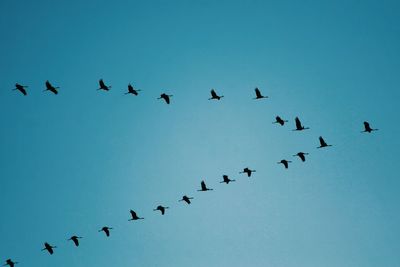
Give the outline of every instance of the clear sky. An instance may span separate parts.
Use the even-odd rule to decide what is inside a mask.
[[[0,211],[0,261],[10,258],[20,262],[19,266],[125,266],[306,267],[329,266],[354,267],[399,266],[400,204],[398,167],[399,134],[400,6],[399,1],[174,1],[108,1],[0,0]],[[296,115],[311,129],[303,132],[292,132]],[[58,96],[43,91],[46,79],[61,88]],[[371,134],[361,134],[364,119],[380,130]],[[129,82],[142,91],[138,97],[123,94]],[[78,249],[65,240],[74,234],[84,236]],[[30,86],[26,97],[13,90],[15,82]],[[58,246],[53,256],[41,251],[45,241]],[[128,223],[129,209],[133,209],[146,220]],[[113,87],[109,92],[96,91],[100,77]],[[257,170],[251,179],[238,174],[246,165]],[[326,149],[316,150],[320,134],[333,146]],[[208,101],[210,88],[225,96],[221,101]],[[256,85],[270,98],[257,101],[253,100]],[[156,98],[163,92],[173,94],[171,106]],[[283,128],[272,123],[277,114],[290,121]],[[115,227],[109,238],[97,232],[104,225]],[[165,216],[152,211],[159,203],[170,207]],[[292,155],[300,151],[311,153],[304,164]],[[214,191],[196,192],[203,178]],[[195,198],[189,207],[178,201],[185,194]],[[219,184],[224,173],[237,181],[229,185]],[[283,157],[293,161],[288,170],[277,164]]]

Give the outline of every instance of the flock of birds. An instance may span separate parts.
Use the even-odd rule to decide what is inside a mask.
[[[49,91],[57,96],[59,87],[54,86],[47,80],[45,83],[45,91]],[[297,116],[295,119],[295,129],[292,131],[301,131],[311,129],[303,125]],[[14,90],[19,90],[24,96],[28,95],[27,90],[28,86],[22,85],[16,82]],[[58,247],[45,242],[42,251],[47,251],[51,256],[54,252],[54,249]],[[370,133],[379,130],[370,126],[369,122],[363,121],[364,127],[363,133]],[[129,221],[143,220],[145,218],[139,216],[134,210],[130,210],[130,217]],[[219,95],[213,88],[210,92],[211,96],[208,100],[220,100],[225,96]],[[130,84],[128,84],[128,91],[124,94],[130,94],[137,96],[141,90],[136,89]],[[102,78],[99,81],[99,86],[98,90],[110,91],[111,86],[105,84]],[[80,244],[79,239],[84,238],[80,236],[74,235],[67,240],[73,242],[77,248]],[[166,104],[170,104],[172,95],[162,93],[158,99],[163,99]],[[109,238],[111,231],[114,228],[108,226],[104,226],[97,232],[103,232]],[[321,135],[318,140],[320,145],[316,148],[324,148],[332,146],[326,142]],[[292,157],[298,157],[302,162],[306,162],[306,156],[310,153],[303,152],[299,152]],[[164,215],[169,207],[160,205],[158,205],[153,211],[159,211],[161,215]],[[207,186],[204,180],[200,184],[200,189],[196,191],[204,192],[207,191],[211,191],[214,189],[207,187]],[[250,177],[256,171],[246,167],[238,174],[244,174]],[[268,98],[268,96],[264,96],[258,88],[255,88],[255,96],[253,99],[259,99]],[[289,121],[283,119],[279,116],[276,116],[274,123],[283,126]],[[292,161],[285,159],[283,159],[277,163],[283,165],[285,169],[289,169],[289,165]],[[189,205],[193,199],[192,197],[185,195],[178,202],[184,202]],[[227,175],[222,175],[223,180],[219,182],[227,184],[235,181],[234,179],[230,179]],[[19,262],[14,261],[11,259],[6,259],[4,266],[15,267],[13,266]]]

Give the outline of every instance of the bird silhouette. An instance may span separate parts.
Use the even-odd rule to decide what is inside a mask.
[[[45,91],[49,91],[57,95],[58,94],[58,90],[56,90],[60,88],[58,87],[54,87],[48,80],[45,82],[46,90],[45,88],[44,93]]]
[[[293,161],[289,161],[284,159],[283,159],[279,162],[277,163],[279,164],[283,164],[286,170],[287,168],[288,170],[289,164],[290,163]]]
[[[130,211],[131,217],[132,218],[127,221],[131,221],[143,219],[145,218],[139,217],[138,217],[137,213],[135,211],[131,210]]]
[[[277,123],[281,125],[282,126],[286,123],[284,122],[289,122],[287,120],[283,120],[280,116],[276,116],[275,120],[276,118],[276,121],[272,123],[276,124]]]
[[[208,189],[206,185],[204,181],[205,180],[201,181],[201,189],[197,190],[198,191],[211,191],[214,189],[209,188]]]
[[[100,79],[99,82],[99,88],[96,90],[102,90],[109,91],[111,87],[112,86],[108,86],[104,83],[103,79]]]
[[[231,182],[237,181],[233,179],[231,179],[227,176],[229,175],[223,175],[222,178],[223,176],[223,181],[220,181],[220,183],[224,183],[229,184]]]
[[[81,239],[83,238],[75,235],[73,236],[72,236],[67,240],[70,241],[72,240],[77,248],[79,245],[79,239]]]
[[[373,131],[376,131],[380,129],[375,129],[371,128],[369,122],[365,121],[363,123],[364,125],[364,129],[365,127],[364,131],[361,132],[365,132],[370,133]]]
[[[189,197],[186,195],[185,195],[178,201],[184,201],[188,204],[191,204],[191,201],[189,200],[193,199],[193,197]]]
[[[238,172],[241,173],[239,174],[246,173],[248,177],[251,177],[252,173],[255,172],[256,172],[256,170],[252,170],[247,167],[245,168],[244,168],[242,172]]]
[[[106,235],[108,238],[110,235],[110,230],[114,229],[111,227],[103,226],[105,227],[101,227],[103,228],[101,229],[97,232],[101,232],[103,231]]]
[[[25,86],[18,83],[16,83],[15,86],[16,87],[12,90],[17,90],[21,92],[25,97],[27,94],[26,88],[28,88],[28,86]]]
[[[132,94],[136,96],[137,96],[139,91],[142,91],[137,89],[136,89],[130,84],[128,84],[128,92],[124,93],[127,94]]]
[[[257,99],[268,98],[268,96],[263,96],[261,93],[261,92],[257,86],[255,89],[255,91],[256,97],[252,99]]]
[[[4,262],[6,263],[2,266],[4,266],[8,265],[10,267],[14,267],[15,264],[18,264],[18,262],[14,262],[10,259],[8,259]]]
[[[165,210],[168,209],[169,209],[169,207],[165,207],[161,205],[160,205],[155,209],[152,210],[155,211],[160,211],[162,216],[163,215],[165,214]]]
[[[297,117],[296,116],[295,121],[296,129],[293,129],[293,131],[300,131],[308,129],[311,129],[308,127],[304,127],[301,122],[299,118]]]
[[[174,96],[172,95],[168,95],[164,93],[162,93],[158,99],[164,99],[167,104],[170,104],[170,97]]]
[[[321,135],[319,138],[320,146],[316,148],[322,148],[331,146],[333,145],[328,145],[322,137]]]
[[[45,242],[44,245],[44,249],[43,247],[42,251],[47,250],[51,256],[54,252],[54,251],[53,249],[58,247],[54,246],[51,246],[49,243]]]
[[[209,98],[209,100],[216,99],[214,100],[219,100],[225,96],[218,96],[215,90],[213,88],[211,91],[211,98]]]
[[[301,160],[301,161],[305,162],[306,158],[305,159],[305,155],[307,155],[310,153],[300,152],[296,153],[298,154],[293,155],[294,157],[298,156]]]

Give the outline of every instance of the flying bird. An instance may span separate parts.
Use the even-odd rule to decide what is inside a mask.
[[[376,131],[380,129],[375,129],[371,128],[369,122],[365,121],[363,122],[364,126],[364,129],[365,127],[364,131],[361,132],[366,132],[371,133],[372,131]]]
[[[137,89],[136,89],[130,84],[128,84],[128,92],[124,93],[127,94],[132,94],[136,96],[137,96],[139,91],[142,91]]]
[[[209,188],[208,189],[206,185],[204,181],[205,180],[201,181],[201,189],[197,190],[198,191],[211,191],[214,189]]]
[[[213,88],[211,91],[211,98],[209,98],[209,100],[216,99],[214,100],[219,100],[225,96],[218,96],[215,90]]]
[[[308,127],[304,127],[301,122],[299,118],[297,117],[296,116],[295,121],[296,129],[293,129],[293,131],[300,131],[308,129],[311,129]]]
[[[102,90],[109,91],[111,87],[112,86],[108,86],[104,83],[103,79],[100,79],[99,82],[99,88],[96,90]]]
[[[261,93],[261,92],[257,86],[255,89],[255,91],[256,97],[252,99],[257,99],[268,98],[268,96],[263,96]]]
[[[306,158],[305,159],[305,155],[307,155],[310,153],[300,152],[296,153],[298,154],[293,155],[294,157],[298,156],[301,160],[301,161],[305,162]]]
[[[81,239],[83,238],[75,235],[71,237],[67,240],[70,241],[72,240],[77,248],[79,245],[79,239]]]
[[[16,87],[12,90],[17,90],[21,92],[25,97],[27,94],[26,88],[28,88],[28,86],[25,86],[18,83],[16,83],[15,86]]]
[[[220,181],[220,183],[224,183],[229,184],[231,182],[233,182],[237,180],[231,179],[227,176],[229,175],[223,175],[223,181]]]
[[[8,265],[10,267],[14,267],[15,264],[18,264],[18,262],[14,262],[10,259],[8,259],[4,262],[6,263],[2,266],[4,266]]]
[[[51,256],[54,252],[54,251],[53,249],[58,247],[54,246],[51,246],[49,243],[45,242],[44,245],[44,249],[43,247],[42,251],[47,250]]]
[[[320,146],[316,148],[322,148],[330,146],[331,146],[333,145],[328,145],[322,137],[321,135],[319,138]]]
[[[193,197],[189,197],[186,195],[185,195],[178,201],[184,201],[188,204],[191,204],[191,201],[189,200],[193,199]]]
[[[287,120],[283,120],[280,116],[276,116],[275,120],[276,118],[276,121],[272,123],[276,124],[277,123],[281,125],[282,126],[286,123],[284,122],[289,122]]]
[[[290,163],[293,161],[289,161],[284,159],[283,159],[279,162],[277,163],[279,164],[283,164],[286,170],[287,168],[288,170],[289,164]]]
[[[102,232],[103,231],[106,235],[108,238],[110,235],[110,230],[114,229],[113,228],[105,226],[103,228],[102,226],[102,230],[101,228],[98,232]]]
[[[256,172],[256,170],[252,170],[247,167],[245,168],[244,168],[242,172],[239,172],[239,174],[246,173],[248,177],[251,177],[252,173],[252,172]]]
[[[127,221],[131,221],[143,219],[145,218],[139,217],[138,217],[137,213],[135,211],[131,210],[130,211],[131,217],[132,218]]]
[[[152,210],[155,211],[160,211],[162,216],[163,215],[165,214],[165,210],[168,209],[169,209],[169,207],[165,207],[161,205],[160,205],[155,209]]]
[[[46,89],[43,91],[50,91],[55,94],[57,95],[58,94],[58,90],[56,90],[60,88],[59,87],[55,87],[47,80],[45,83]]]
[[[158,99],[164,99],[167,104],[170,104],[170,97],[174,96],[172,95],[168,95],[164,93],[162,93]]]

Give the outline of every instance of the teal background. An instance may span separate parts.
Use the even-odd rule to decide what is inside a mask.
[[[11,258],[20,262],[19,266],[194,266],[369,267],[399,265],[399,183],[397,163],[399,146],[398,114],[400,55],[400,3],[396,1],[107,1],[49,1],[21,1],[1,0],[0,5],[0,190],[0,260]],[[42,91],[47,79],[61,89],[58,96]],[[303,132],[292,132],[296,115],[311,129]],[[16,82],[29,85],[27,97],[11,90]],[[123,95],[129,82],[142,91],[138,97]],[[361,134],[364,119],[380,130],[371,134]],[[40,251],[45,241],[58,246],[53,256]],[[65,240],[74,234],[84,236],[78,249]],[[128,223],[129,209],[133,209],[146,220]],[[258,101],[252,100],[256,85],[270,98]],[[152,211],[159,203],[171,207],[164,217]],[[251,179],[237,173],[247,166],[258,170]],[[173,94],[171,106],[156,99],[162,92]],[[208,101],[210,88],[225,96],[221,101]],[[109,92],[97,91],[99,78],[113,86]],[[300,151],[311,153],[304,164],[291,156]],[[114,227],[110,239],[96,231],[105,225]],[[272,124],[277,114],[291,121],[283,127]],[[334,147],[317,151],[319,135]],[[284,158],[294,160],[287,171],[275,162]],[[203,178],[214,191],[196,192]],[[227,185],[218,183],[225,173],[238,182]],[[192,206],[177,201],[185,194],[194,197]]]

